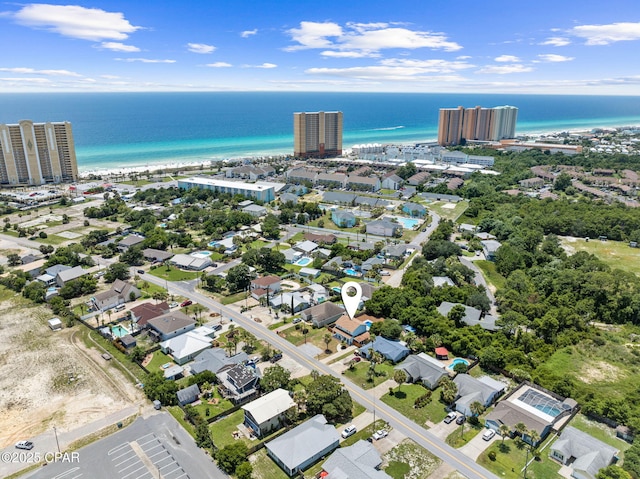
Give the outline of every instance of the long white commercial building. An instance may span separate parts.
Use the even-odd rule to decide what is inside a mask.
[[[188,189],[193,188],[206,189],[222,193],[234,195],[241,195],[248,198],[251,198],[265,202],[269,202],[275,200],[275,189],[284,185],[277,183],[270,183],[262,182],[250,183],[222,180],[212,178],[198,177],[193,177],[186,179],[182,179],[177,182],[180,189]]]

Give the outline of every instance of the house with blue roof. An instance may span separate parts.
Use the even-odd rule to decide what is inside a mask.
[[[345,210],[337,209],[332,211],[331,216],[332,221],[339,227],[344,228],[350,228],[356,226],[356,218],[354,214]]]
[[[427,212],[426,207],[422,205],[417,203],[407,202],[402,207],[402,211],[409,215],[413,217],[422,217],[426,216]]]
[[[359,349],[360,354],[370,359],[371,351],[375,351],[381,354],[386,359],[394,363],[396,363],[402,360],[408,356],[410,352],[409,348],[401,342],[389,340],[381,336],[377,336],[374,341],[365,345]]]

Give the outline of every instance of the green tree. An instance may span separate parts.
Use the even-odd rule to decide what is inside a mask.
[[[125,263],[117,262],[110,265],[105,272],[104,277],[105,282],[110,283],[114,282],[116,279],[125,280],[129,279],[130,275],[129,270],[129,266]]]
[[[144,255],[140,246],[133,246],[135,247],[130,247],[124,252],[120,255],[119,260],[120,262],[125,263],[131,266],[138,266],[143,265],[145,260]]]
[[[462,320],[466,315],[466,311],[463,305],[455,305],[448,313],[447,317],[455,323],[456,327],[462,327]]]
[[[238,465],[235,472],[237,479],[252,479],[252,474],[253,470],[252,466],[250,462],[245,460],[245,461]]]
[[[399,339],[402,333],[402,328],[398,321],[393,319],[386,319],[381,322],[377,322],[373,323],[370,329],[371,333],[381,336],[387,339],[394,340]]]
[[[607,467],[600,470],[596,475],[596,479],[632,479],[632,476],[626,471],[617,465],[611,465]]]
[[[439,383],[441,399],[445,404],[450,404],[454,402],[458,394],[457,385],[448,377],[446,376],[441,379]]]
[[[396,369],[394,373],[394,380],[398,385],[398,391],[400,391],[400,388],[402,384],[406,382],[407,378],[407,375],[405,371],[401,369]]]
[[[331,344],[332,337],[330,333],[326,333],[323,337],[323,341],[325,344],[325,352],[328,353],[332,351],[329,348],[330,342]]]
[[[245,264],[240,264],[233,267],[228,270],[226,279],[228,287],[230,292],[234,292],[241,291],[247,289],[250,283],[251,279],[250,273],[249,266]]]
[[[572,177],[566,172],[561,172],[555,179],[553,189],[557,191],[565,191],[568,187],[572,185]]]
[[[261,389],[266,393],[273,391],[279,388],[287,389],[291,380],[291,372],[280,365],[276,364],[265,369],[262,377],[260,380]]]
[[[484,406],[481,402],[477,401],[473,401],[469,406],[470,412],[476,417],[480,416],[485,410]]]
[[[498,432],[501,435],[502,439],[502,444],[504,444],[504,439],[509,435],[510,435],[511,430],[509,426],[505,424],[501,424],[499,427]]]
[[[46,294],[46,286],[39,281],[32,281],[23,288],[22,293],[24,297],[29,299],[37,303],[44,303]]]
[[[177,395],[176,395],[178,388],[174,381],[167,381],[164,377],[162,371],[154,371],[148,375],[144,385],[144,392],[151,401],[158,400],[164,405],[175,405],[177,402]]]
[[[22,263],[21,259],[19,255],[15,253],[10,253],[7,255],[8,265],[13,267],[16,266],[20,265]]]
[[[208,422],[202,421],[196,426],[195,435],[195,440],[197,447],[209,449],[213,447],[213,441],[210,432]]]
[[[278,239],[280,236],[280,223],[277,217],[272,214],[268,214],[264,219],[262,223],[262,230],[263,234],[266,238],[273,239]]]
[[[236,474],[236,468],[246,460],[248,453],[248,448],[246,444],[240,440],[231,444],[227,445],[220,449],[215,454],[215,458],[217,461],[220,468],[229,474]]]
[[[353,403],[350,395],[337,378],[327,375],[320,375],[307,386],[307,400],[306,405],[307,413],[311,416],[318,414],[324,414],[329,422],[342,422],[351,418]]]

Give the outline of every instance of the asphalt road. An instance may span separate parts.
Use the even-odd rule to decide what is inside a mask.
[[[175,419],[166,411],[145,419],[139,418],[131,425],[112,435],[79,450],[75,456],[69,456],[67,461],[52,462],[25,476],[30,479],[155,479],[159,477],[163,479],[228,479],[228,475],[219,470],[211,458],[195,445],[194,441]]]
[[[195,301],[215,311],[220,311],[223,315],[253,334],[258,338],[266,341],[305,367],[318,370],[321,374],[328,374],[340,379],[355,400],[371,411],[375,410],[376,416],[387,421],[392,427],[413,440],[456,469],[470,479],[497,479],[497,477],[460,452],[440,440],[427,430],[401,415],[401,414],[380,401],[375,401],[372,395],[355,384],[334,371],[328,366],[305,354],[293,345],[273,332],[263,327],[246,317],[208,297],[198,292],[187,291],[180,283],[169,283],[169,293],[186,296]],[[164,280],[149,275],[144,275],[144,279],[164,287]]]

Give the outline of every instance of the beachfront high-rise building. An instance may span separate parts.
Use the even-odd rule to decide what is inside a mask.
[[[42,185],[49,183],[73,182],[78,180],[77,162],[71,124],[67,122],[58,122],[36,123],[30,120],[23,120],[16,124],[0,124],[0,186]]]
[[[514,138],[516,127],[518,108],[510,106],[503,106],[492,108],[485,108],[478,106],[474,108],[465,108],[461,106],[457,108],[439,109],[438,143],[442,146],[457,145],[469,140],[482,141],[498,141],[502,139]]]
[[[340,156],[342,152],[343,116],[342,112],[321,112],[294,113],[294,156],[304,158],[324,158],[334,156]]]

